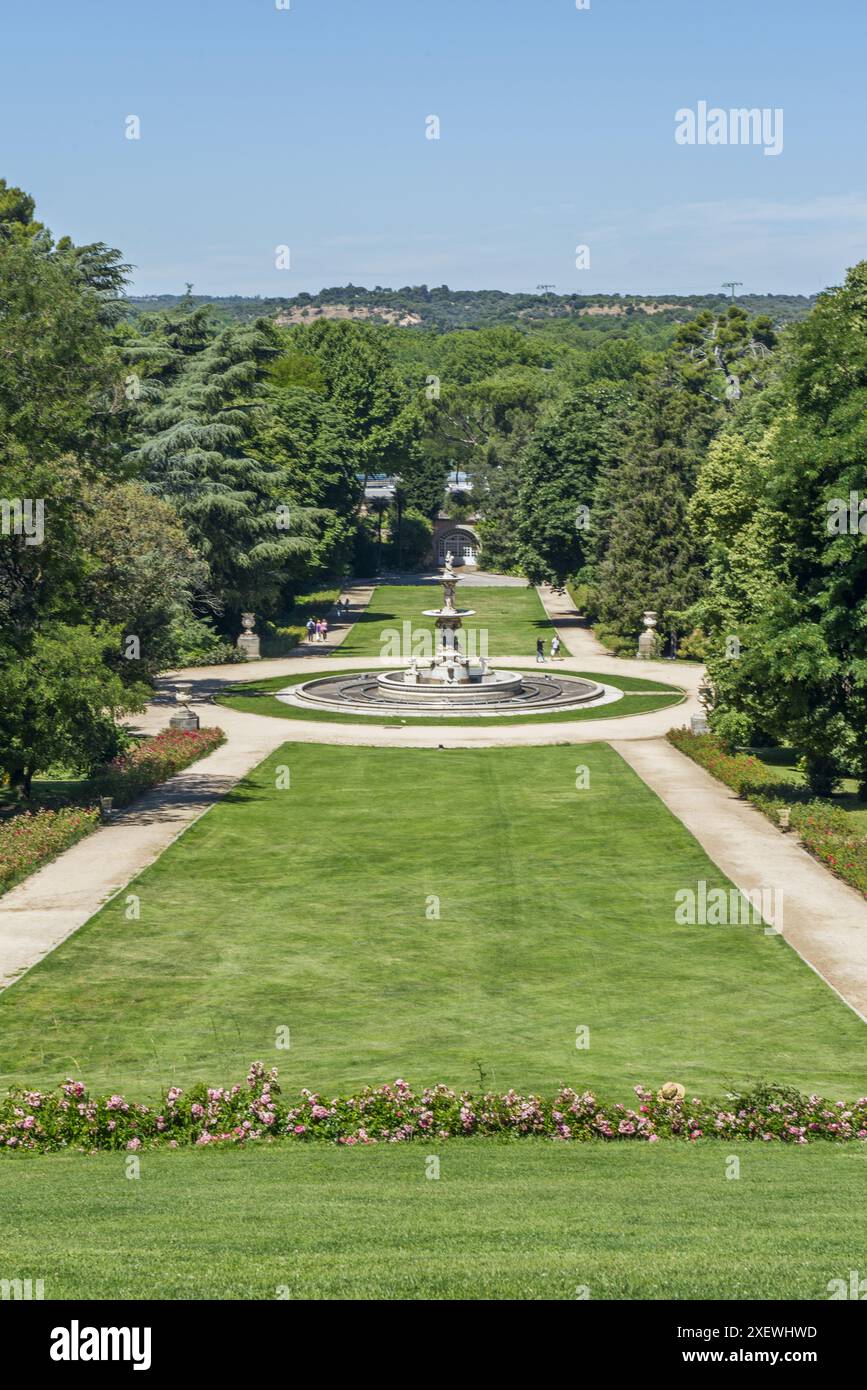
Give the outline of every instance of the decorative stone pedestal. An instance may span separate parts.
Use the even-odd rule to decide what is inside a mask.
[[[245,661],[260,660],[260,638],[252,630],[255,623],[255,613],[242,613],[241,618],[244,630],[237,640],[236,644]]]
[[[643,616],[645,629],[639,637],[637,658],[644,660],[654,659],[656,653],[657,635],[654,630],[656,626],[657,618],[656,612],[652,610],[646,610]]]
[[[238,637],[236,644],[241,653],[244,660],[251,661],[260,659],[260,640],[258,635],[249,633],[244,633]]]
[[[172,729],[177,729],[185,731],[197,731],[200,727],[200,723],[199,716],[190,710],[180,710],[170,718],[169,724]]]

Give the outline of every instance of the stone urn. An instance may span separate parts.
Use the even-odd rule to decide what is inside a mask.
[[[648,660],[655,658],[658,635],[655,630],[658,616],[654,610],[648,610],[643,613],[644,630],[639,637],[637,657],[641,659]]]
[[[244,660],[250,661],[260,659],[260,637],[253,632],[255,621],[255,614],[251,612],[246,612],[241,614],[241,619],[243,631],[239,636],[236,644],[241,653]]]
[[[170,728],[188,731],[198,730],[200,726],[199,716],[192,711],[189,706],[189,701],[193,686],[193,681],[179,681],[174,684],[174,698],[177,708],[169,720]]]

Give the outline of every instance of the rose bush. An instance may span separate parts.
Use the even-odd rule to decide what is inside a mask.
[[[121,754],[94,775],[92,785],[97,795],[112,796],[116,806],[126,805],[143,792],[158,784],[213,751],[226,740],[222,729],[213,727],[190,731],[168,729],[135,745],[131,750]]]
[[[306,1089],[293,1102],[282,1101],[276,1072],[255,1061],[242,1085],[169,1089],[157,1106],[131,1102],[121,1095],[91,1096],[82,1081],[69,1079],[53,1092],[15,1088],[0,1103],[0,1148],[45,1152],[69,1149],[87,1152],[276,1141],[326,1141],[346,1146],[423,1141],[430,1143],[471,1136],[542,1137],[557,1141],[636,1141],[720,1139],[805,1144],[817,1138],[835,1142],[867,1140],[867,1096],[852,1102],[832,1101],[765,1084],[715,1100],[683,1097],[668,1102],[642,1085],[635,1086],[636,1106],[601,1101],[593,1092],[562,1087],[552,1099],[533,1095],[457,1092],[441,1083],[416,1093],[406,1081],[364,1089],[360,1094],[326,1099]]]
[[[99,820],[99,812],[94,808],[67,807],[57,810],[45,809],[17,814],[0,823],[0,892],[5,891],[94,829]]]

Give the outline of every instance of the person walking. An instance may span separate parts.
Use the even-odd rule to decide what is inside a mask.
[[[537,639],[536,646],[536,660],[537,664],[541,664],[545,662],[544,645],[544,641],[541,637]]]
[[[551,642],[550,654],[552,660],[556,659],[558,655],[560,647],[560,638],[555,634]]]
[[[329,627],[327,618],[323,617],[321,624],[322,641],[326,643],[328,634]]]
[[[312,641],[314,637],[316,629],[316,623],[311,615],[308,619],[306,624],[307,640]]]

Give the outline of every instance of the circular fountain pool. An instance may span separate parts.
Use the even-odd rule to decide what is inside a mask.
[[[622,698],[622,691],[574,675],[542,672],[488,671],[491,680],[484,683],[405,682],[403,670],[317,677],[279,693],[275,697],[286,704],[335,712],[352,712],[374,716],[399,715],[403,717],[430,715],[446,716],[501,715],[563,711],[610,703]]]

